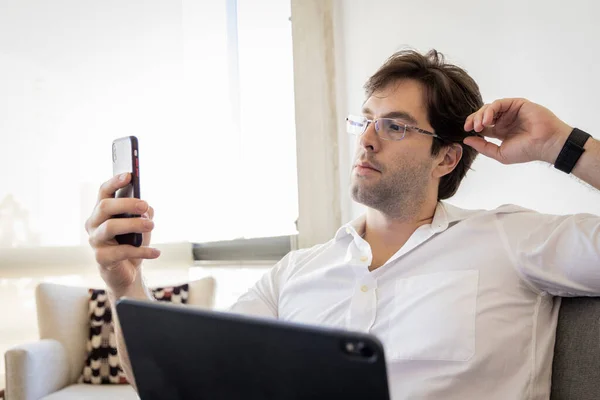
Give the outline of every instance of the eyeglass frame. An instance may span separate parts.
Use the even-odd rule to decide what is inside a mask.
[[[383,118],[369,119],[363,116],[359,116],[351,114],[345,119],[347,123],[352,123],[349,118],[363,118],[366,124],[363,131],[359,134],[357,134],[347,131],[348,134],[359,137],[365,133],[371,123],[375,123],[375,131],[378,137],[383,140],[396,141],[400,141],[404,139],[406,135],[407,130],[413,130],[419,133],[436,138],[442,141],[447,142],[461,142],[459,141],[453,141],[442,137],[434,133],[417,127],[412,125],[406,124],[395,118]],[[386,138],[380,135],[377,129],[377,125],[376,124],[378,120],[390,120],[396,122],[401,126],[404,126],[404,131],[402,137],[399,139]],[[482,136],[473,131],[468,134],[468,135]]]

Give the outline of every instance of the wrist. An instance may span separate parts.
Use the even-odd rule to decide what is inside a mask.
[[[142,279],[141,274],[138,275],[132,284],[124,287],[107,287],[107,293],[111,302],[113,304],[120,299],[125,297],[134,299],[145,300],[151,298],[148,290]]]
[[[554,165],[562,149],[574,128],[565,123],[561,123],[561,125],[555,132],[552,136],[547,145],[545,150],[542,153],[541,161],[544,161],[550,164]]]
[[[147,290],[146,290],[145,286],[133,285],[126,288],[107,288],[107,293],[110,299],[113,303],[117,301],[122,298],[144,299],[148,298]]]

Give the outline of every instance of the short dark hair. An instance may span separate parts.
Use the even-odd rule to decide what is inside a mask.
[[[381,66],[377,72],[368,79],[364,86],[367,98],[377,91],[382,90],[391,83],[405,79],[412,79],[421,83],[425,90],[425,99],[428,119],[436,134],[445,140],[434,139],[430,154],[436,156],[441,149],[454,143],[458,143],[462,146],[463,154],[461,159],[453,171],[441,178],[438,189],[438,200],[450,198],[456,193],[462,180],[471,166],[478,153],[471,147],[463,144],[462,140],[469,135],[463,129],[466,118],[483,106],[483,101],[477,84],[464,69],[446,62],[444,55],[436,50],[431,50],[424,55],[414,50],[403,50],[395,53]]]

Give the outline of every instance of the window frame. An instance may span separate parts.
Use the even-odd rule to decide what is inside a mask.
[[[277,261],[293,250],[310,247],[330,240],[342,223],[342,208],[340,192],[340,165],[345,143],[338,143],[338,132],[340,128],[336,104],[336,62],[333,24],[335,7],[331,0],[291,0],[291,16],[294,63],[294,93],[295,105],[299,214],[296,223],[298,234],[294,235],[193,243],[194,262],[202,265],[221,264],[226,261],[239,262]],[[227,13],[228,55],[229,71],[232,88],[230,92],[233,118],[239,128],[240,106],[237,13],[237,0],[226,0]],[[323,173],[315,173],[315,168],[320,168]]]

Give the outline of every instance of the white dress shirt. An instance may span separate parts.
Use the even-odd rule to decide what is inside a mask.
[[[284,320],[371,333],[380,339],[384,345],[391,399],[484,399],[488,400],[549,399],[553,351],[560,299],[553,296],[600,296],[600,217],[591,215],[551,216],[510,205],[489,211],[465,210],[439,202],[432,223],[419,227],[400,250],[379,268],[369,272],[372,256],[370,245],[361,237],[365,224],[364,217],[343,226],[331,241],[308,249],[290,252],[230,308],[233,312],[272,317]]]

